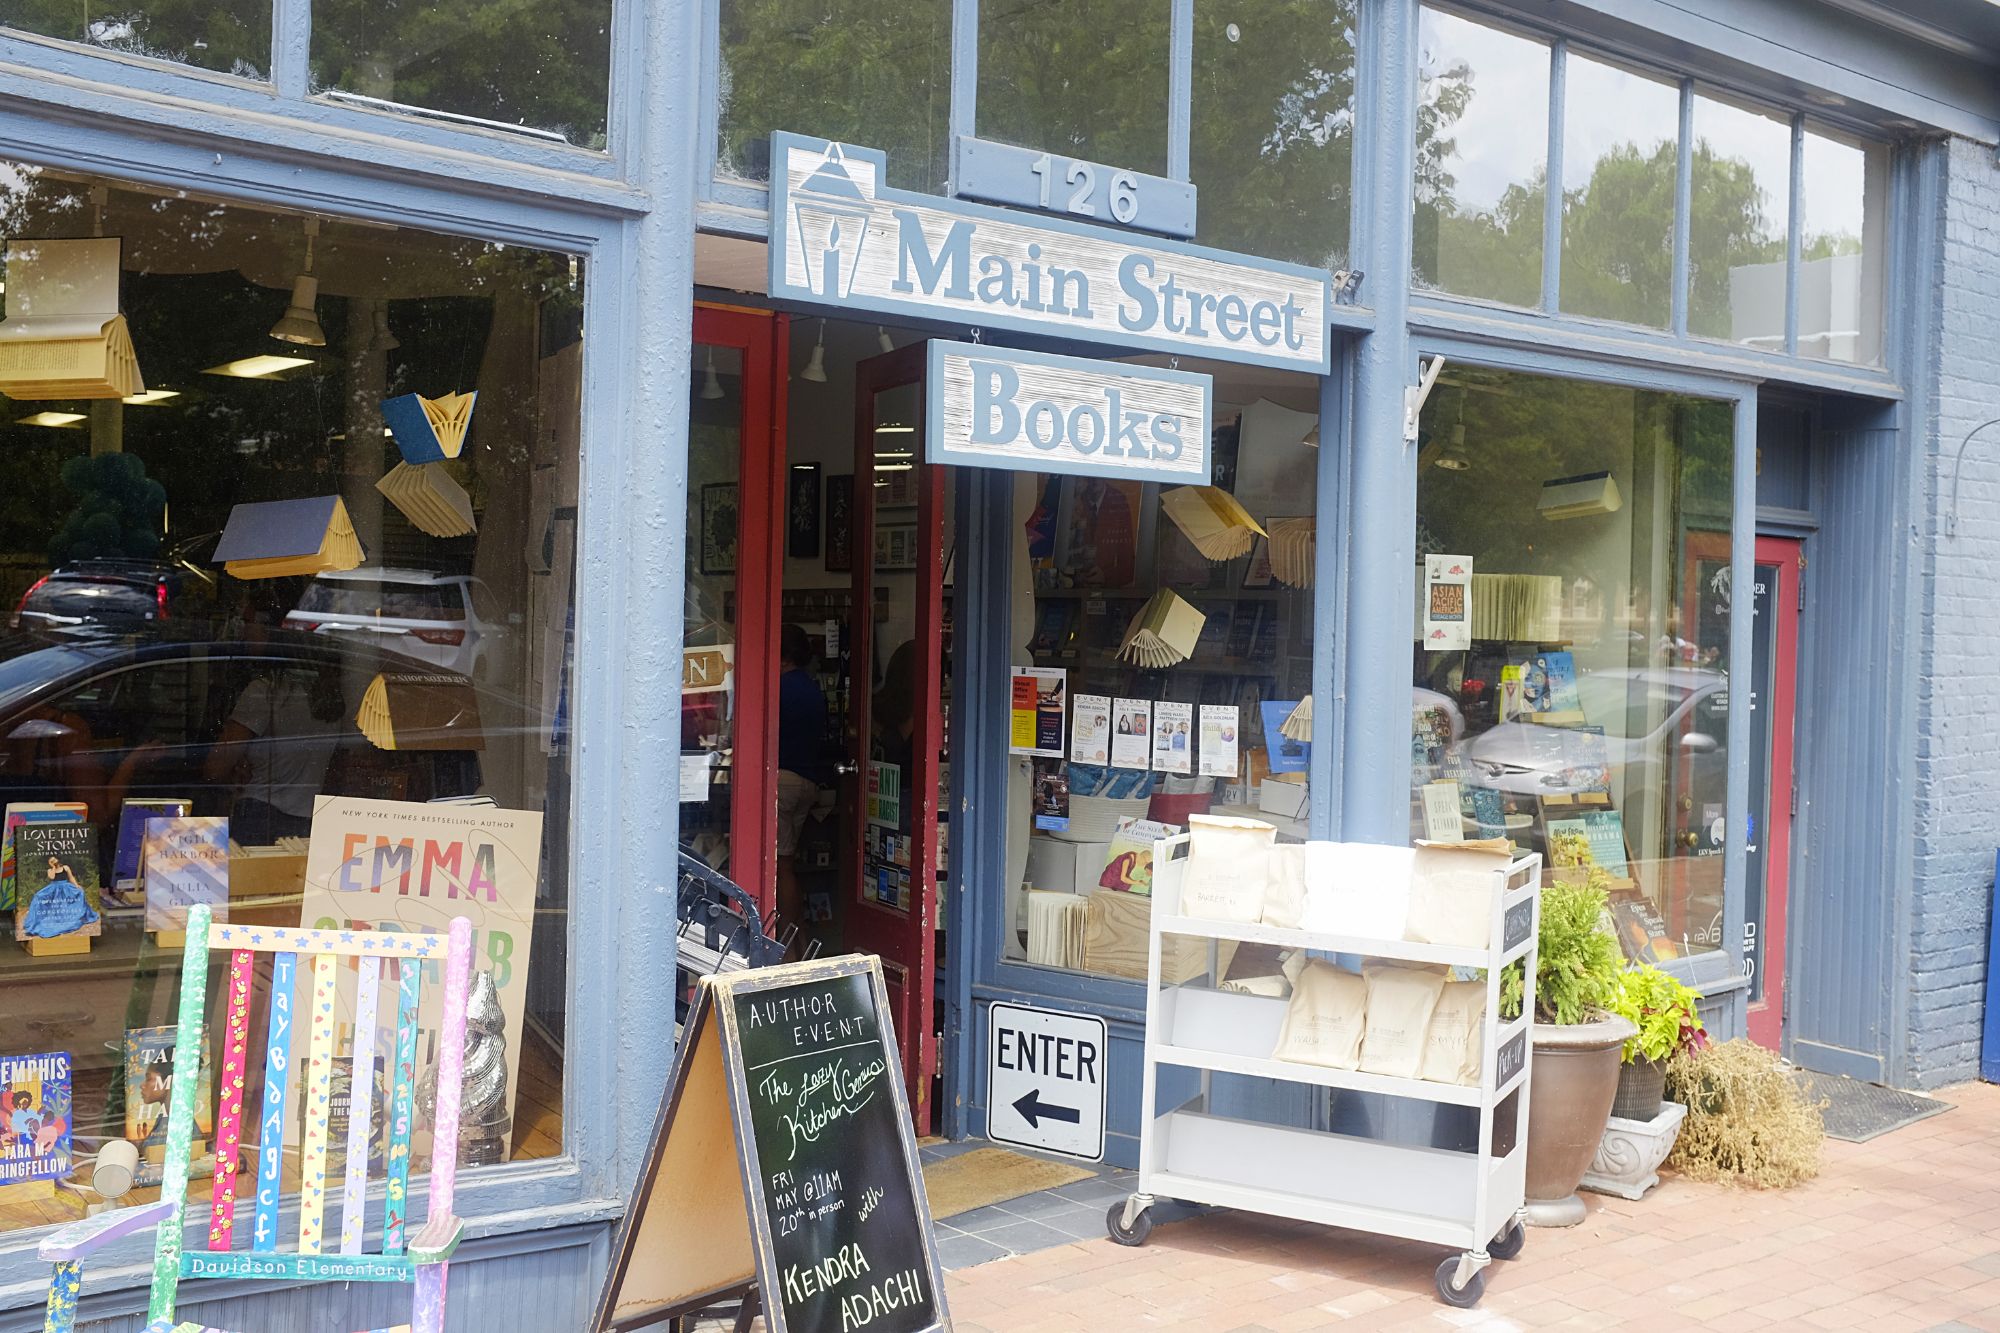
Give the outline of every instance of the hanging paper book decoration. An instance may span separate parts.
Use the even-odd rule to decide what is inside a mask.
[[[435,399],[410,394],[384,400],[381,405],[382,415],[405,461],[415,464],[437,462],[458,457],[465,441],[477,396],[474,391],[467,393],[447,393]]]
[[[1210,561],[1219,562],[1241,557],[1250,551],[1255,535],[1269,535],[1230,493],[1214,486],[1187,486],[1164,492],[1161,499],[1163,510],[1195,547]]]
[[[1119,658],[1153,669],[1165,668],[1186,660],[1192,655],[1206,617],[1192,605],[1168,589],[1160,589],[1138,612],[1128,626],[1117,653]]]
[[[20,400],[119,399],[145,391],[126,320],[119,310],[121,243],[117,237],[55,240],[16,239],[6,244],[4,262],[7,316],[0,324],[0,392]]]
[[[1309,517],[1270,519],[1269,538],[1272,574],[1279,581],[1294,588],[1307,588],[1313,586],[1316,560],[1316,519]]]
[[[300,499],[234,505],[212,560],[238,579],[252,579],[308,575],[352,569],[361,564],[364,553],[339,495],[330,495]]]
[[[376,675],[363,694],[355,724],[374,745],[383,750],[483,750],[483,736],[476,692],[467,678],[449,674],[382,674]]]
[[[1279,733],[1288,739],[1308,743],[1312,740],[1313,720],[1313,709],[1312,696],[1308,694],[1301,699],[1281,725]]]
[[[470,496],[439,463],[415,464],[400,462],[376,483],[376,487],[415,527],[434,537],[448,538],[468,535],[476,531]]]

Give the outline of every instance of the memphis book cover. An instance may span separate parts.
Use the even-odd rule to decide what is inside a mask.
[[[0,1186],[67,1177],[71,1170],[72,1083],[70,1056],[62,1051],[39,1054],[0,1056],[0,1152]]]

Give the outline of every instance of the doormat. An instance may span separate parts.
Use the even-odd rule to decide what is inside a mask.
[[[1936,1098],[1901,1091],[1847,1077],[1801,1070],[1797,1073],[1810,1101],[1826,1103],[1822,1111],[1827,1136],[1849,1142],[1863,1142],[1953,1108],[1953,1104]]]
[[[923,1176],[933,1218],[943,1219],[981,1207],[1002,1202],[1092,1177],[1093,1171],[988,1146],[923,1164]]]

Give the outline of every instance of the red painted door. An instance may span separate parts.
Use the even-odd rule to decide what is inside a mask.
[[[696,304],[694,313],[686,619],[682,751],[709,751],[718,756],[707,802],[681,805],[682,845],[756,896],[768,916],[774,900],[777,646],[783,512],[781,452],[785,406],[788,316],[771,312]],[[704,656],[727,649],[728,687],[712,676],[722,660]]]
[[[1754,576],[1751,825],[1746,862],[1745,965],[1752,978],[1747,1028],[1753,1041],[1774,1051],[1780,1047],[1784,1015],[1786,929],[1794,804],[1794,731],[1798,627],[1801,610],[1801,575],[1806,563],[1800,540],[1761,536],[1756,542]]]
[[[933,1031],[937,912],[938,819],[944,743],[943,470],[923,463],[924,343],[859,362],[856,370],[851,657],[852,731],[842,772],[862,816],[851,823],[844,855],[848,947],[881,956],[914,1120],[919,1133],[930,1133],[934,1114],[931,1092],[938,1051]]]

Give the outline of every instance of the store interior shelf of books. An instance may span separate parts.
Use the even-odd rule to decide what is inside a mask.
[[[1308,802],[1318,441],[1315,385],[1217,367],[1211,484],[1179,486],[1066,476],[1023,475],[1016,483],[1015,577],[1033,596],[1015,601],[1015,627],[1027,650],[1016,658],[1012,701],[1009,883],[1016,888],[1006,955],[1018,961],[1128,979],[1145,977],[1152,843],[1187,828],[1191,817],[1210,814],[1266,821],[1293,842],[1305,836]]]

